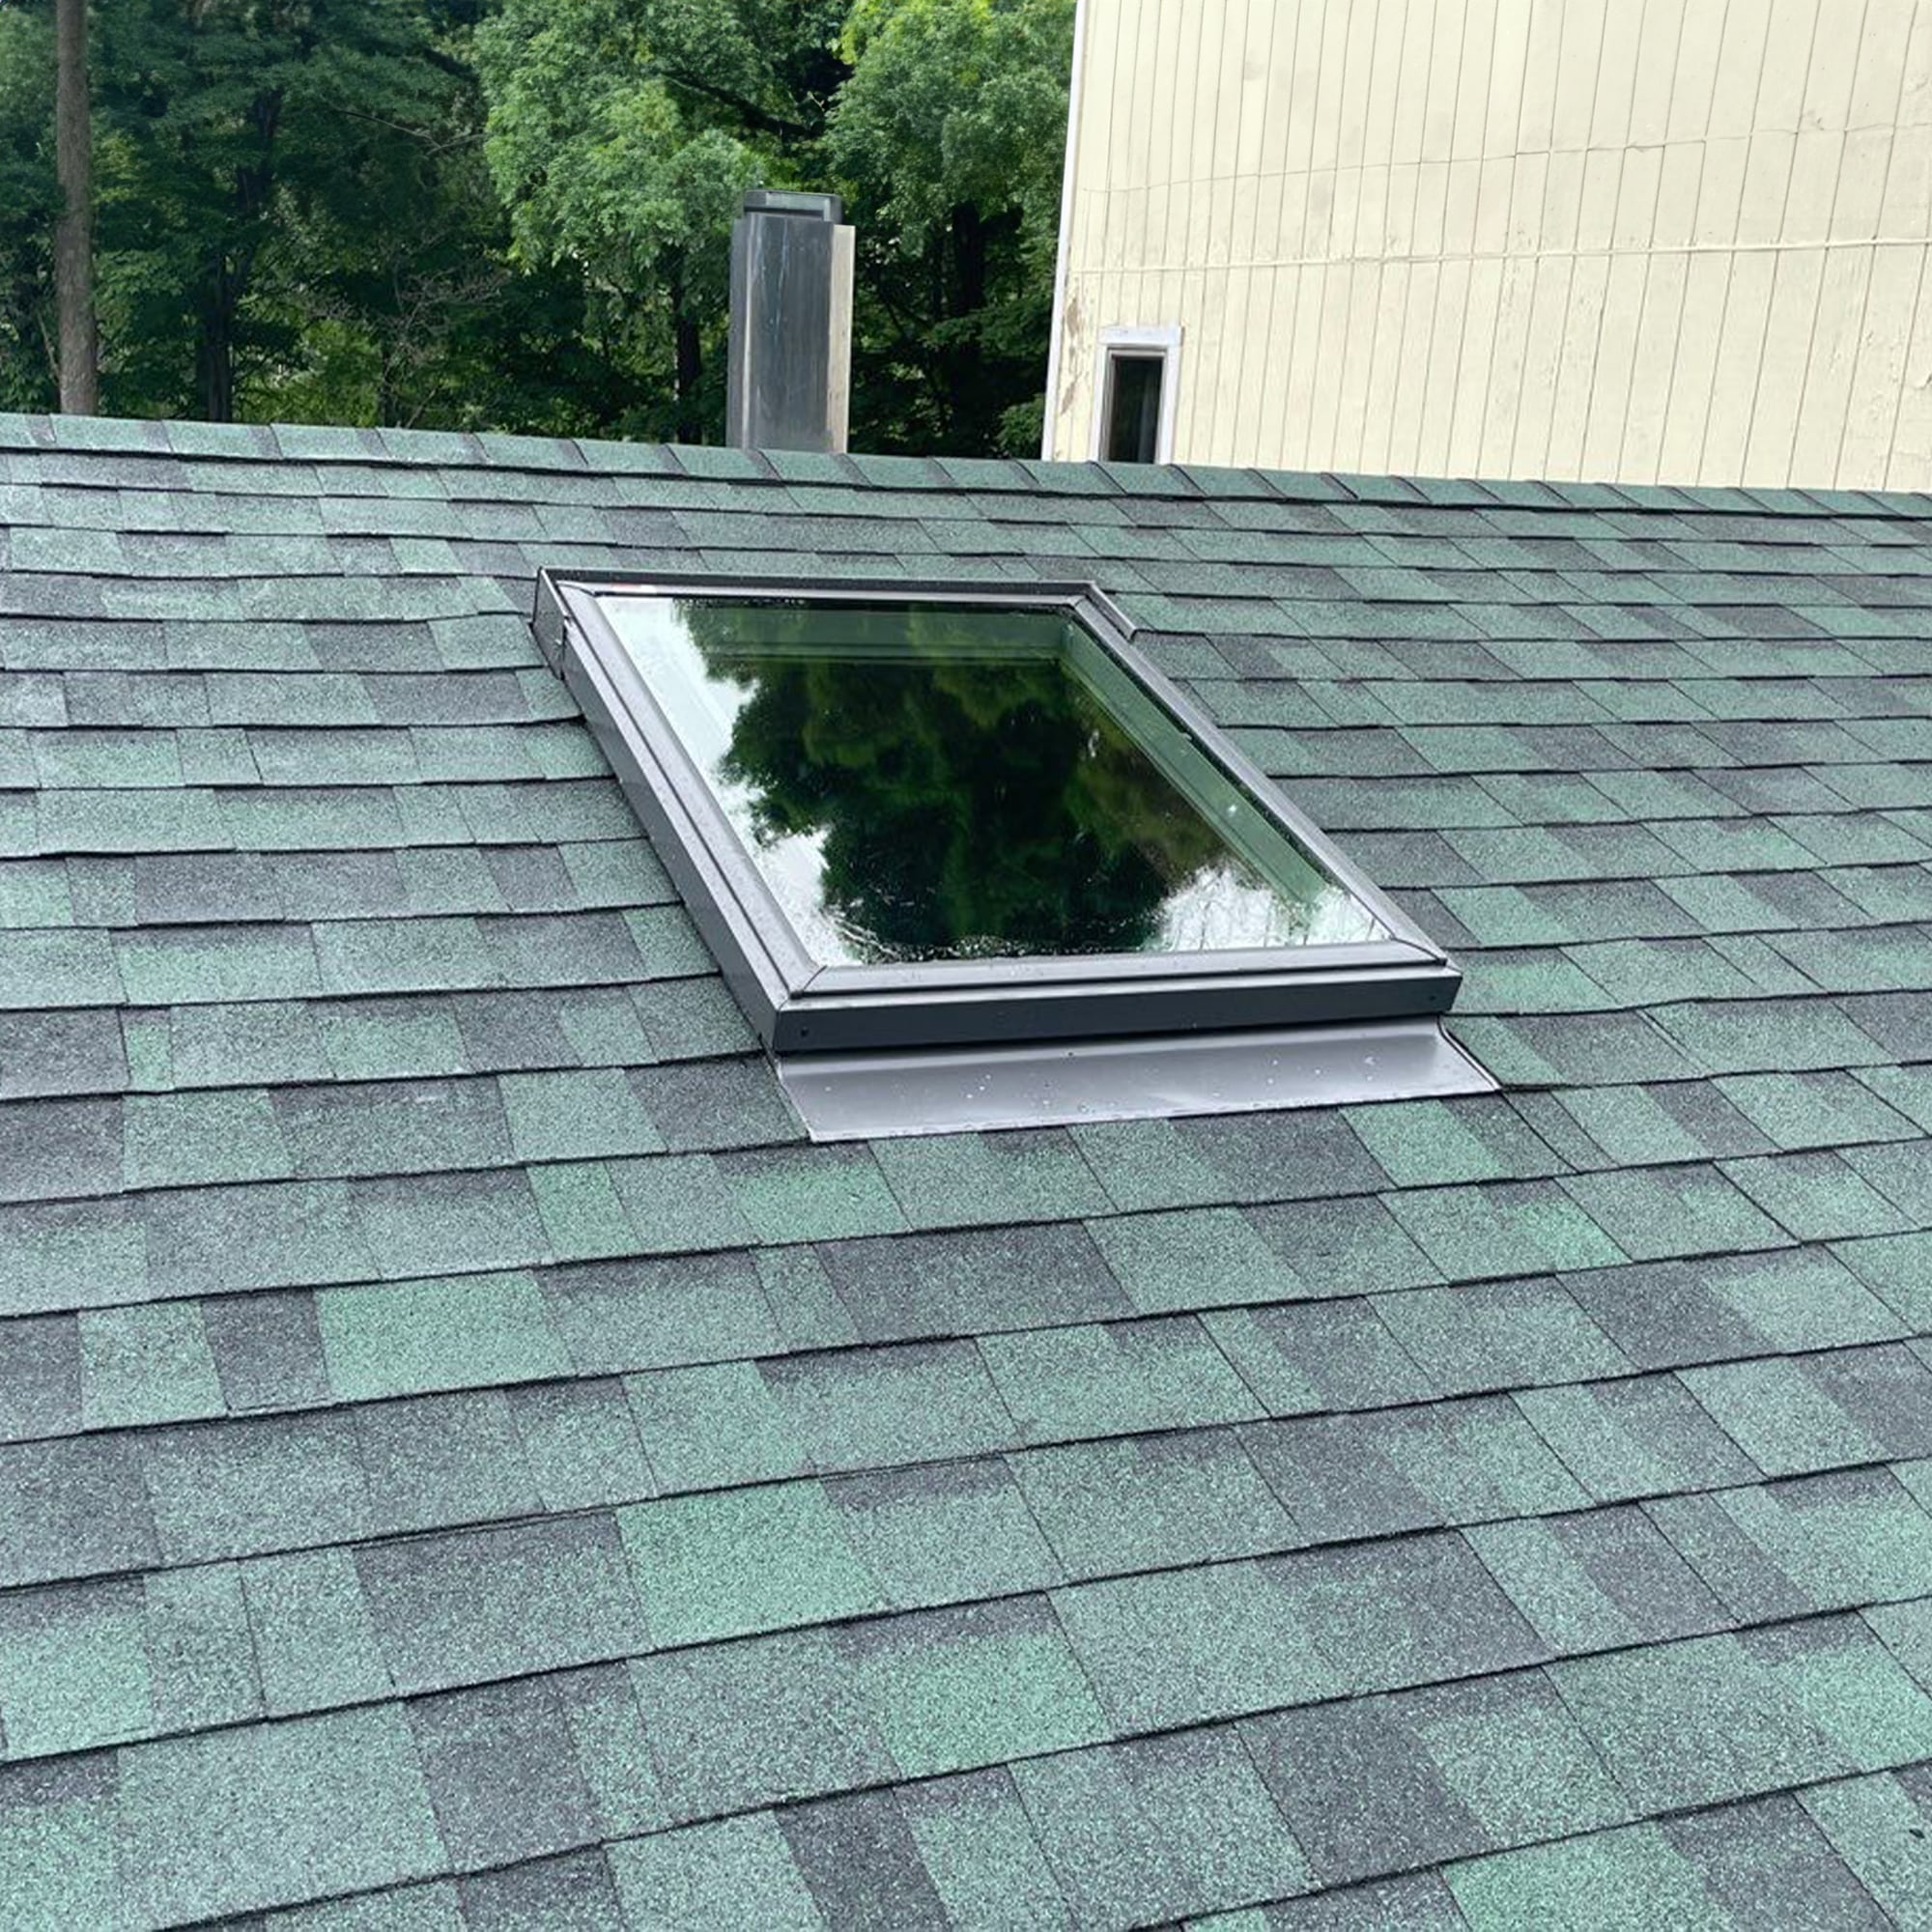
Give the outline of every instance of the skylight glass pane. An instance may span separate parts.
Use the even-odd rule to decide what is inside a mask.
[[[1160,704],[1078,625],[1055,612],[604,593],[600,605],[683,748],[809,953],[825,966],[867,966],[1060,955],[1180,954],[1383,940],[1382,925],[1202,750]]]

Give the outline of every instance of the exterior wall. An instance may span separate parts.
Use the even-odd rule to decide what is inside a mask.
[[[1932,5],[1914,0],[1082,0],[1047,453],[1085,458],[1093,441],[1096,341],[1103,327],[1180,325],[1176,460],[1357,471],[1932,489]]]

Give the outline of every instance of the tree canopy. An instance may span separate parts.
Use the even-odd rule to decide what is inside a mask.
[[[57,394],[53,273],[53,233],[60,207],[54,167],[54,42],[50,14],[0,7],[0,409],[48,409]]]
[[[975,452],[1037,445],[1074,0],[116,0],[93,8],[92,75],[102,407],[115,413],[505,428],[715,440],[722,434],[728,229],[748,185],[834,188],[859,230],[852,439],[858,447]],[[0,0],[0,408],[52,407],[53,64],[49,0]]]

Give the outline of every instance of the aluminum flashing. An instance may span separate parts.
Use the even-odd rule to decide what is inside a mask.
[[[1093,585],[1073,583],[1014,587],[841,583],[822,590],[781,581],[561,576],[546,572],[539,581],[535,632],[583,709],[747,1014],[775,1054],[842,1054],[1230,1034],[1297,1025],[1352,1026],[1446,1012],[1460,980],[1454,965],[1391,902],[1354,869],[1131,644],[1131,626]],[[1152,722],[1141,744],[1172,739],[1166,778],[1195,787],[1197,825],[1216,838],[1198,803],[1204,774],[1222,786],[1214,815],[1245,814],[1251,852],[1270,838],[1351,916],[1319,928],[1314,943],[855,963],[827,957],[780,903],[768,873],[668,709],[668,692],[654,688],[650,658],[627,643],[611,614],[634,600],[884,614],[918,611],[1059,616],[1126,695],[1108,699],[1117,717],[1144,704]]]
[[[1372,1099],[1407,1100],[1495,1092],[1496,1083],[1432,1020],[1399,1020],[1356,1027],[1319,1027],[1042,1046],[895,1053],[788,1055],[778,1062],[781,1081],[813,1140],[850,1140],[1325,1106]]]

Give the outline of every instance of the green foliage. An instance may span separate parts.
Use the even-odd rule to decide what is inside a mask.
[[[853,418],[856,447],[986,451],[1037,437],[1073,0],[96,0],[92,50],[104,407],[118,413],[389,422],[711,439],[721,436],[728,230],[746,185],[837,186],[861,233]],[[48,0],[0,0],[0,407],[46,407],[51,400],[52,62]]]
[[[476,37],[476,62],[490,104],[486,156],[510,216],[519,259],[540,269],[566,267],[581,279],[605,345],[666,398],[649,428],[697,440],[720,411],[704,352],[725,305],[726,239],[743,190],[763,175],[761,157],[731,124],[775,119],[784,106],[773,74],[747,34],[724,32],[724,5],[624,5],[612,0],[510,0]],[[689,68],[707,78],[703,95],[669,77]],[[723,111],[712,97],[722,92],[739,105]]]
[[[446,298],[465,274],[477,186],[443,161],[463,141],[464,76],[438,58],[430,14],[412,0],[123,0],[96,11],[94,93],[100,128],[99,241],[108,401],[224,417],[235,412],[241,387],[269,392],[332,363],[340,372],[343,329],[360,333],[359,354],[379,389],[391,364],[410,362],[409,320],[432,287]]]
[[[53,42],[50,20],[43,11],[0,5],[0,410],[43,410],[52,407],[58,391],[53,347],[52,236],[59,206],[53,156]]]
[[[863,411],[894,422],[897,445],[973,451],[1000,448],[1027,453],[1037,447],[1044,355],[1049,325],[1073,15],[1072,0],[858,0],[842,42],[853,71],[830,117],[828,156],[861,216],[867,292],[856,381]]]
[[[910,252],[923,248],[969,204],[988,222],[1006,214],[1049,237],[1057,219],[1073,14],[1067,0],[858,0],[841,41],[853,71],[832,116],[831,157],[845,176],[867,188],[880,228]]]

